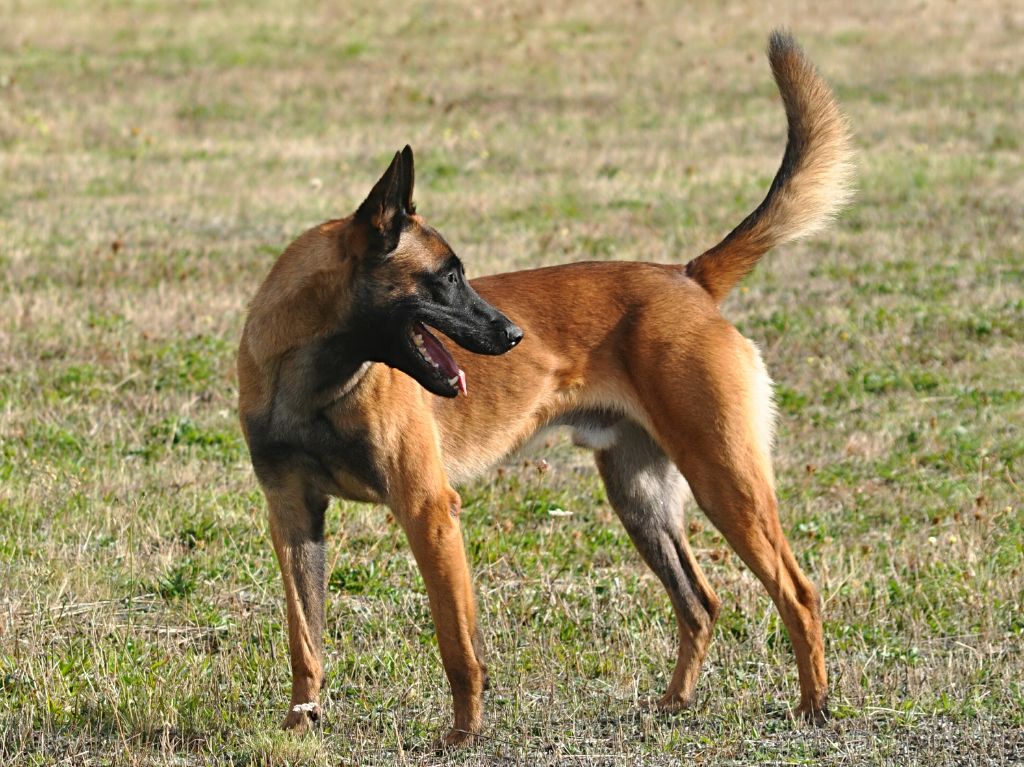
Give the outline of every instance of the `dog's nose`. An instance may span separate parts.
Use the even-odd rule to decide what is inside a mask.
[[[506,336],[509,344],[509,348],[513,348],[522,340],[524,333],[522,329],[515,325],[510,323],[506,329]]]

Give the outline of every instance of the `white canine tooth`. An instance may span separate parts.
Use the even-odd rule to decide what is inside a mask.
[[[448,380],[449,385],[453,386],[457,384],[459,379],[457,375],[449,379]]]

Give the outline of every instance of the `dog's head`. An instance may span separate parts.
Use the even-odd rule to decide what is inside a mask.
[[[354,286],[352,329],[364,337],[367,357],[403,371],[435,395],[453,397],[465,390],[465,377],[448,351],[428,328],[436,329],[467,350],[478,354],[499,355],[511,350],[523,337],[523,331],[479,296],[466,279],[462,263],[442,236],[417,215],[413,204],[414,168],[412,149],[406,146],[395,158],[354,215],[353,224],[363,233]]]

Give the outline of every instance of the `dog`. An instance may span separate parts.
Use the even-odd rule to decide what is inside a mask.
[[[672,710],[692,704],[698,675],[721,605],[687,543],[681,498],[687,484],[700,508],[764,585],[781,614],[795,652],[801,694],[795,714],[818,724],[827,717],[827,684],[819,594],[796,562],[780,525],[770,456],[774,413],[772,385],[757,348],[722,317],[718,305],[769,248],[820,229],[847,201],[852,170],[849,130],[830,90],[791,36],[778,31],[771,35],[767,55],[787,114],[788,138],[781,164],[764,201],[718,244],[684,265],[616,262],[576,263],[467,280],[461,261],[413,205],[414,157],[406,145],[353,214],[307,230],[283,252],[251,302],[238,353],[239,414],[256,476],[267,500],[272,541],[283,577],[292,675],[291,703],[283,727],[303,731],[320,720],[325,583],[324,517],[330,496],[387,505],[404,530],[424,581],[453,702],[454,722],[440,745],[464,745],[481,733],[487,675],[459,519],[460,497],[453,488],[508,455],[545,428],[570,426],[577,444],[592,449],[610,502],[642,557],[664,585],[674,609],[679,638],[675,671],[658,705]]]

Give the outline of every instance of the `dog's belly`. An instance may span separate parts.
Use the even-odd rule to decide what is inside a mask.
[[[525,437],[505,440],[500,446],[494,446],[485,453],[481,451],[460,451],[455,455],[445,455],[446,470],[453,482],[461,482],[476,476],[511,456],[530,452],[534,447],[539,446],[552,431],[567,426],[571,431],[573,444],[582,448],[597,451],[611,449],[619,440],[619,424],[626,422],[636,423],[629,416],[607,409],[579,407],[549,420],[533,430],[527,432]]]
[[[598,408],[582,408],[564,414],[553,421],[551,426],[569,426],[572,430],[572,442],[578,447],[593,450],[608,450],[617,443],[619,436],[619,425],[627,418],[620,413]]]
[[[578,447],[594,450],[607,450],[616,444],[618,437],[617,427],[611,427],[597,428],[586,426],[574,428],[572,436],[573,443]]]
[[[598,451],[609,449],[617,443],[619,435],[617,426],[614,422],[606,425],[599,425],[595,422],[587,422],[570,416],[566,419],[559,419],[551,424],[540,429],[518,448],[510,453],[511,456],[522,454],[528,454],[542,447],[549,438],[562,427],[569,427],[573,445],[580,448]],[[616,421],[620,420],[617,416]]]

